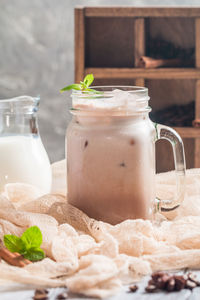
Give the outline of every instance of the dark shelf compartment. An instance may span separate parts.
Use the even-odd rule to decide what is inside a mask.
[[[85,25],[85,67],[133,67],[134,65],[134,20],[133,18],[119,18],[115,17],[111,18],[106,18],[99,17],[95,18],[86,18]]]
[[[192,101],[187,104],[181,105],[175,104],[170,106],[150,113],[150,117],[152,121],[157,123],[161,123],[168,126],[179,127],[192,127],[193,120],[195,119],[195,101]]]
[[[177,59],[179,64],[177,67],[191,68],[195,66],[195,20],[192,18],[172,18],[166,17],[164,18],[147,18],[145,24],[146,41],[145,52],[147,56],[158,59]]]

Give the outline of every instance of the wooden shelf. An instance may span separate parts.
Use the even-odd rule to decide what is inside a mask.
[[[124,7],[126,6],[110,7],[86,7],[82,6],[75,9],[75,81],[80,82],[86,74],[93,73],[97,84],[106,85],[106,84],[148,86],[154,110],[161,109],[167,105],[162,106],[162,102],[167,102],[169,106],[175,103],[180,104],[195,100],[195,114],[191,117],[195,119],[200,119],[200,7]],[[164,68],[148,69],[138,68],[138,63],[141,56],[155,56],[151,51],[150,42],[156,39],[168,42],[176,47],[178,44],[180,48],[174,56],[181,57],[181,49],[195,49],[192,53],[187,57],[194,56],[189,68],[168,68]],[[175,127],[175,129],[184,140],[186,157],[187,163],[190,168],[195,167],[200,168],[200,128],[186,127]],[[167,169],[172,157],[165,144],[159,145],[160,149],[157,153],[158,157],[163,157],[160,161],[160,171]],[[167,56],[158,49],[158,57]],[[177,45],[174,41],[179,40]]]
[[[160,68],[154,69],[132,68],[85,68],[85,75],[89,73],[93,73],[95,78],[98,79],[105,79],[110,78],[115,79],[119,78],[120,79],[132,79],[136,78],[155,79],[200,79],[200,69],[194,68]]]
[[[186,127],[173,127],[173,129],[177,131],[183,139],[184,138],[200,138],[200,128]]]
[[[183,7],[125,7],[121,6],[115,7],[108,7],[110,6],[105,7],[101,6],[89,7],[81,7],[80,5],[79,9],[84,9],[85,11],[84,12],[86,17],[199,17],[200,13],[200,7],[193,7],[189,6]]]

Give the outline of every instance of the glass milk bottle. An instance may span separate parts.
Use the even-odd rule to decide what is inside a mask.
[[[152,219],[154,212],[158,210],[168,211],[177,208],[183,200],[184,194],[185,168],[185,161],[183,144],[179,135],[172,129],[163,125],[155,124],[149,119],[149,113],[151,109],[148,105],[148,88],[130,87],[123,87],[94,87],[102,93],[97,94],[89,92],[72,91],[72,107],[71,111],[73,118],[67,130],[66,146],[67,160],[67,168],[68,202],[74,205],[93,218],[115,224],[127,219],[141,218],[146,219]],[[171,144],[173,148],[177,180],[177,192],[174,199],[161,200],[156,198],[155,183],[155,142],[159,139],[167,139]]]
[[[0,100],[0,191],[3,191],[5,184],[19,182],[33,185],[39,188],[42,193],[49,193],[51,189],[51,182],[52,178],[50,162],[41,140],[38,129],[37,116],[38,107],[40,98],[37,97],[23,96],[5,100]]]

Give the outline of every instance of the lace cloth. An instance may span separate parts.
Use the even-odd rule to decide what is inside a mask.
[[[158,215],[159,225],[146,220],[127,220],[115,226],[92,219],[76,208],[68,204],[66,198],[66,176],[65,161],[61,161],[52,165],[53,175],[52,194],[41,196],[41,192],[34,187],[19,183],[6,185],[4,193],[0,197],[0,239],[5,234],[14,234],[20,236],[28,227],[36,225],[41,229],[43,236],[42,246],[47,256],[44,260],[28,265],[23,268],[14,267],[3,262],[0,263],[0,284],[5,285],[14,282],[49,287],[67,286],[71,292],[102,298],[112,295],[118,292],[123,284],[138,281],[144,276],[156,270],[173,270],[185,268],[200,268],[200,169],[192,169],[187,171],[186,182],[186,195],[182,206],[174,212],[163,215]],[[175,176],[174,171],[156,175],[158,193],[167,199],[175,190]]]

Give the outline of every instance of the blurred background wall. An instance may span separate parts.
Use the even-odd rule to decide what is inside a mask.
[[[41,102],[39,114],[39,123],[41,136],[50,158],[51,162],[64,158],[64,139],[66,127],[70,120],[70,115],[68,112],[70,105],[70,93],[60,94],[58,90],[67,84],[73,83],[74,78],[74,6],[79,5],[91,6],[110,5],[151,6],[155,5],[164,6],[171,5],[182,6],[187,5],[192,6],[196,6],[200,5],[200,0],[115,0],[106,0],[102,1],[88,0],[83,1],[73,0],[36,0],[32,1],[24,0],[0,0],[0,99],[26,94],[34,96],[39,94],[41,97]]]

